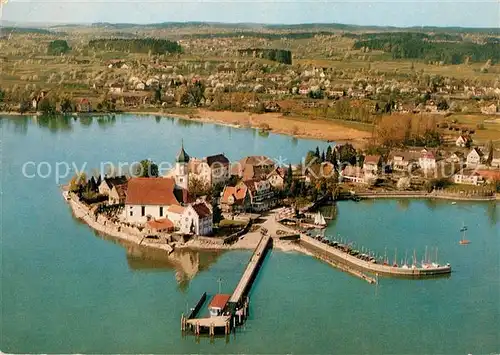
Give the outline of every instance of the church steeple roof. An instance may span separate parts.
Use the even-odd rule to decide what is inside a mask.
[[[188,163],[190,158],[189,156],[184,149],[183,142],[181,144],[181,148],[176,158],[176,162],[181,163]]]

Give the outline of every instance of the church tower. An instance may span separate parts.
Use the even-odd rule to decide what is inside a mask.
[[[188,165],[190,157],[185,151],[182,142],[181,148],[176,158],[175,173],[175,181],[177,186],[184,189],[188,190],[189,173],[189,169]]]

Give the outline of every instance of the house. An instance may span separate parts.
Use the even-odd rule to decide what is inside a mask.
[[[266,211],[276,206],[277,200],[275,194],[269,181],[264,179],[265,180],[246,180],[242,182],[248,189],[250,200],[251,210],[255,212],[259,212]]]
[[[466,159],[466,163],[467,167],[475,167],[481,164],[484,153],[483,155],[482,151],[478,148],[473,148],[468,154]]]
[[[113,185],[108,195],[108,203],[109,205],[118,204],[124,204],[126,199],[127,187],[127,183],[123,183],[125,184],[121,184]]]
[[[363,168],[365,174],[377,175],[380,167],[381,165],[381,158],[380,156],[372,155],[368,155],[364,157]]]
[[[271,186],[277,189],[281,189],[284,187],[286,178],[287,176],[287,169],[279,167],[272,171],[268,174],[267,179],[270,182]]]
[[[306,168],[304,174],[305,182],[309,184],[310,183],[317,179],[324,178],[330,178],[334,177],[336,172],[335,168],[333,164],[329,162],[323,162],[320,164],[316,164]]]
[[[468,136],[460,135],[455,142],[455,143],[457,147],[465,147],[470,146],[471,142],[472,144],[472,139]]]
[[[251,207],[251,201],[247,186],[245,184],[241,183],[233,187],[231,186],[225,186],[221,195],[220,204],[221,210],[224,212],[239,213],[249,211]]]
[[[392,159],[391,165],[393,171],[404,172],[404,171],[409,172],[411,172],[414,168],[416,164],[418,159],[417,160],[413,153],[412,155],[410,152],[398,152],[393,154]]]
[[[483,178],[485,182],[490,183],[492,183],[496,181],[500,181],[500,171],[492,170],[477,170],[476,172]]]
[[[147,221],[146,224],[147,231],[151,233],[169,232],[173,232],[174,230],[174,223],[170,220],[167,218],[162,218],[160,219]]]
[[[437,164],[436,163],[436,159],[434,153],[425,149],[421,152],[421,154],[418,161],[419,163],[420,168],[425,171],[430,171],[436,169]]]
[[[128,181],[128,185],[124,210],[125,218],[128,222],[139,223],[144,223],[149,220],[154,219],[158,219],[166,217],[169,206],[174,205],[181,205],[189,202],[187,191],[176,186],[176,181],[172,178],[157,178],[152,177],[148,178],[133,178]]]
[[[452,153],[446,160],[451,163],[463,163],[465,158],[463,153],[458,151]]]
[[[124,176],[119,176],[117,177],[105,177],[99,185],[98,188],[99,193],[105,195],[109,195],[113,186],[118,185],[122,185],[127,183],[127,178]]]
[[[340,172],[339,177],[339,181],[342,182],[365,183],[366,183],[363,169],[361,167],[357,166],[348,165]]]
[[[454,183],[458,184],[479,185],[484,183],[484,180],[482,176],[478,173],[473,171],[471,172],[467,172],[461,171],[453,176]]]
[[[230,163],[228,158],[223,154],[218,154],[199,159],[194,158],[189,161],[189,172],[194,176],[202,180],[211,187],[220,183],[225,183],[230,177]]]
[[[123,87],[122,85],[117,83],[112,83],[109,88],[109,92],[113,94],[119,94],[123,93]]]
[[[481,112],[482,114],[491,115],[496,114],[498,111],[498,106],[494,103],[488,106],[482,107],[481,108]]]
[[[275,164],[273,160],[265,156],[248,156],[233,164],[231,168],[231,174],[239,177],[245,180],[261,179],[266,178],[269,173],[275,168]]]
[[[192,234],[205,236],[211,234],[213,229],[213,220],[212,211],[205,202],[199,202],[187,206],[185,208],[180,221],[179,229],[181,233],[188,234]]]
[[[78,112],[88,113],[92,111],[92,109],[91,102],[86,98],[82,98],[77,105],[77,108]]]
[[[228,302],[231,297],[231,295],[225,294],[216,294],[212,299],[208,307],[210,314],[211,317],[214,317],[221,316]]]

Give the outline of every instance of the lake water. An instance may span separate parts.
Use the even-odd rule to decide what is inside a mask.
[[[89,169],[103,161],[132,161],[148,157],[157,161],[172,160],[183,138],[187,152],[194,157],[223,152],[232,160],[251,154],[264,154],[297,163],[307,151],[325,143],[277,135],[261,136],[258,132],[164,118],[117,116],[113,119],[45,120],[26,118],[0,118],[1,150],[1,310],[0,349],[5,352],[26,353],[395,353],[490,353],[500,351],[500,211],[496,203],[457,203],[416,200],[393,200],[340,203],[337,219],[327,229],[326,234],[340,235],[382,254],[386,251],[392,261],[395,247],[400,259],[416,250],[421,260],[425,249],[438,248],[438,261],[451,263],[454,271],[450,277],[430,280],[408,280],[381,278],[378,286],[371,285],[307,256],[273,251],[268,256],[250,294],[251,314],[247,323],[228,339],[183,338],[180,329],[180,315],[206,290],[210,295],[218,292],[218,279],[222,278],[222,292],[230,293],[238,281],[252,252],[246,251],[179,254],[172,260],[157,252],[103,238],[72,217],[53,177],[28,179],[22,175],[23,163],[47,161],[50,166],[62,161],[88,164]],[[468,238],[473,242],[466,246],[458,245],[462,223],[469,225]]]

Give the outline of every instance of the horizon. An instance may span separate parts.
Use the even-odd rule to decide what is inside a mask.
[[[58,0],[42,1],[13,0],[3,6],[2,23],[26,24],[67,25],[89,25],[98,23],[144,25],[168,23],[193,23],[247,25],[281,25],[285,26],[308,25],[330,25],[334,24],[365,27],[390,27],[403,28],[436,27],[487,28],[500,28],[500,1],[486,0],[463,2],[452,2],[448,0],[424,1],[405,0],[371,1],[347,0],[343,2],[331,1],[319,2],[315,0],[296,0],[292,2],[277,1],[273,2],[234,0],[202,2],[158,1],[142,2],[131,0],[124,2],[113,0],[104,2],[100,0],[84,2],[77,0],[70,0],[63,3]]]

